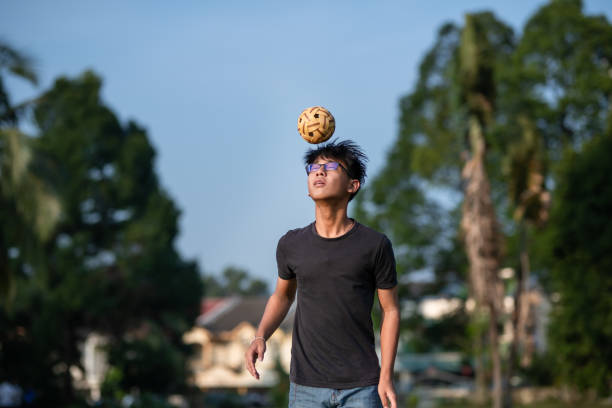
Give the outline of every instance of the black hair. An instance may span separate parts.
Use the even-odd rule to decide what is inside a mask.
[[[345,140],[337,143],[335,139],[325,144],[318,146],[317,148],[309,149],[304,156],[305,165],[312,164],[320,157],[340,160],[346,165],[348,174],[351,179],[356,179],[360,181],[360,186],[364,185],[366,174],[366,163],[368,158],[359,146],[354,142],[350,140]],[[349,200],[352,200],[362,187],[350,195]]]

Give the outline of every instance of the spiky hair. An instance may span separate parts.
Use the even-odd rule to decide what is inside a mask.
[[[333,140],[314,148],[308,150],[304,156],[304,160],[306,165],[314,163],[320,157],[339,160],[346,166],[348,174],[350,178],[359,180],[361,187],[365,182],[367,157],[360,147],[354,142],[350,140],[346,140],[339,142]],[[360,189],[350,196],[349,201],[353,199]]]

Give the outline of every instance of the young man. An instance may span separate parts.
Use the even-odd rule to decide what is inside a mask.
[[[309,195],[315,203],[315,221],[306,227],[289,231],[279,240],[277,248],[278,279],[275,292],[270,296],[256,334],[245,354],[246,367],[255,378],[260,379],[254,362],[263,360],[267,340],[278,327],[286,315],[297,294],[297,305],[292,342],[289,408],[338,407],[380,407],[382,402],[385,407],[396,408],[396,396],[392,380],[399,330],[399,310],[397,296],[395,261],[391,243],[386,236],[363,225],[347,216],[348,203],[358,192],[365,178],[365,165],[366,157],[357,145],[349,140],[338,143],[332,142],[308,151],[305,156]],[[381,365],[376,354],[371,315],[375,289],[378,295],[382,311],[381,344]]]

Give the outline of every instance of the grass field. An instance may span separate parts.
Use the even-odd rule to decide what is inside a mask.
[[[612,402],[578,402],[566,403],[559,401],[545,401],[524,405],[517,404],[513,406],[516,408],[612,408]],[[481,405],[476,405],[465,401],[461,402],[453,401],[441,401],[432,406],[438,408],[490,408],[491,404]]]

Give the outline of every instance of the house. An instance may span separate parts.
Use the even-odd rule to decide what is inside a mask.
[[[267,342],[267,347],[263,362],[257,361],[257,368],[260,374],[259,381],[252,377],[245,367],[244,354],[255,334],[266,305],[267,297],[235,297],[207,298],[202,301],[201,312],[194,327],[183,336],[183,342],[195,346],[195,353],[189,363],[192,384],[203,390],[230,388],[244,392],[248,389],[273,387],[277,383],[276,362],[278,361],[285,372],[289,372],[291,353],[291,339],[295,305],[290,310],[284,321]]]
[[[87,333],[84,343],[80,344],[81,360],[82,369],[75,365],[70,367],[70,371],[75,389],[83,391],[92,401],[98,401],[101,397],[101,390],[104,379],[108,369],[107,353],[105,348],[108,343],[108,337],[95,332]]]
[[[400,301],[402,319],[418,314],[428,320],[439,320],[464,309],[469,315],[475,311],[476,301],[470,297],[464,300],[460,294],[463,290],[461,282],[453,282],[436,294],[426,295],[428,287],[433,282],[430,280],[412,281],[410,275],[406,275],[400,278],[400,283],[410,296]],[[547,295],[533,276],[527,284],[527,289],[523,295],[522,304],[518,314],[519,318],[518,340],[522,351],[521,366],[529,366],[534,354],[544,352],[547,348],[546,335],[551,305]],[[510,344],[514,336],[514,331],[511,318],[515,308],[513,295],[505,295],[501,302],[501,317],[503,321],[503,326],[500,335],[500,343],[505,346]],[[499,270],[499,276],[504,282],[514,277],[515,273],[513,268],[506,267]]]
[[[291,353],[291,341],[294,307],[291,308],[282,324],[267,342],[267,349],[263,362],[257,362],[257,368],[260,374],[260,380],[254,379],[244,367],[244,354],[250,342],[254,338],[256,330],[265,308],[268,297],[226,297],[222,298],[206,298],[201,303],[200,315],[196,320],[194,327],[183,335],[183,341],[195,347],[195,353],[188,363],[191,374],[191,382],[202,390],[217,389],[236,389],[243,392],[249,389],[273,387],[277,383],[276,362],[279,361],[285,372],[289,372]],[[87,334],[85,341],[80,345],[82,368],[71,366],[70,371],[75,388],[84,392],[93,402],[101,398],[101,387],[108,368],[106,346],[109,340],[106,336],[93,332]]]

